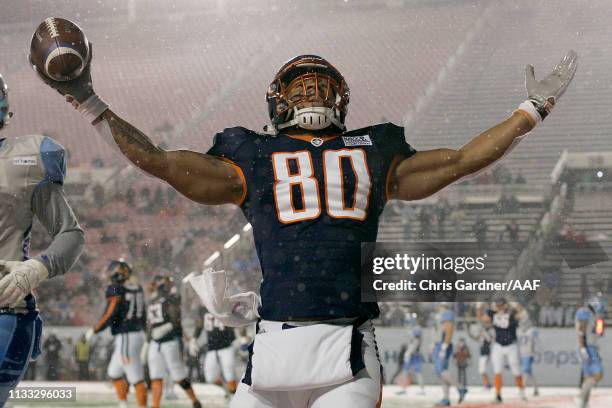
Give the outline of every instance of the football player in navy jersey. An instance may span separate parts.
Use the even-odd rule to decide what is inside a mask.
[[[62,275],[69,270],[79,257],[84,243],[84,235],[71,208],[66,199],[63,186],[66,174],[66,150],[52,138],[41,135],[6,136],[0,134],[0,407],[4,406],[11,390],[18,385],[26,371],[30,360],[39,357],[42,323],[36,301],[32,291],[47,279]],[[34,218],[38,219],[52,238],[51,244],[40,254],[30,257],[29,251],[31,234]],[[8,86],[0,74],[0,130],[6,128],[12,115],[9,104]]]
[[[502,403],[502,387],[503,385],[502,372],[505,366],[509,366],[518,388],[521,399],[525,400],[524,383],[520,368],[520,361],[517,330],[519,325],[519,320],[517,311],[509,305],[505,298],[501,297],[495,300],[495,308],[486,310],[480,317],[483,322],[491,324],[495,333],[493,345],[491,351],[491,359],[495,375],[494,380],[496,396],[495,402]]]
[[[164,388],[164,376],[167,370],[171,373],[169,383],[173,381],[183,389],[192,403],[193,408],[201,408],[201,404],[195,394],[185,365],[182,358],[182,343],[181,298],[176,289],[173,278],[169,276],[159,275],[154,277],[149,289],[150,299],[147,309],[147,342],[141,353],[141,360],[148,363],[149,373],[151,380],[151,408],[159,408]]]
[[[314,55],[300,55],[284,64],[271,82],[266,95],[271,123],[264,134],[240,127],[228,128],[216,135],[211,149],[206,153],[182,150],[171,151],[160,148],[149,137],[115,113],[93,90],[89,63],[81,76],[72,81],[57,82],[40,75],[43,81],[55,89],[77,108],[103,137],[114,141],[124,155],[142,170],[167,182],[191,200],[204,204],[237,204],[251,224],[263,274],[258,330],[266,336],[256,335],[252,346],[255,350],[232,403],[233,407],[327,407],[336,405],[371,408],[381,403],[381,370],[371,320],[379,314],[378,305],[360,300],[360,243],[376,241],[379,218],[388,199],[416,200],[428,197],[448,185],[483,169],[502,157],[527,133],[547,116],[572,79],[577,66],[576,55],[572,50],[544,80],[535,80],[533,67],[528,66],[526,74],[527,100],[508,118],[477,136],[459,149],[445,148],[418,152],[407,143],[402,126],[386,123],[350,130],[345,127],[350,91],[343,75],[325,59]],[[332,337],[339,339],[326,348],[312,346]],[[343,353],[351,354],[350,367],[340,366]],[[273,350],[276,358],[266,359],[266,350]]]
[[[140,284],[133,278],[131,266],[122,259],[111,261],[108,267],[111,281],[106,290],[107,303],[103,315],[93,327],[86,334],[86,339],[91,340],[93,336],[109,327],[114,338],[114,350],[107,368],[107,374],[113,383],[118,399],[120,408],[127,408],[127,396],[130,383],[134,386],[138,407],[146,407],[147,399],[147,393],[144,378],[144,369],[141,360],[141,350],[145,342],[145,332],[146,324],[144,292]]]

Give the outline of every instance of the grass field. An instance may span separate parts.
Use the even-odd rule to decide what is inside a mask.
[[[522,401],[517,398],[517,390],[512,386],[504,390],[505,403],[501,404],[492,403],[493,395],[491,391],[486,391],[479,387],[473,387],[469,392],[465,402],[459,406],[465,408],[575,408],[574,398],[577,394],[577,388],[557,387],[546,387],[541,389],[540,396],[536,398],[529,398],[527,402]],[[77,386],[77,402],[52,403],[44,402],[14,402],[7,404],[7,408],[41,408],[46,407],[53,408],[117,407],[113,392],[110,384],[98,382],[68,383],[31,383],[24,382],[22,386]],[[440,386],[428,386],[424,395],[418,395],[415,387],[407,389],[405,394],[398,394],[403,390],[396,386],[388,386],[384,388],[382,408],[431,408],[441,397]],[[213,385],[196,384],[195,389],[206,408],[225,408],[229,406],[229,402],[222,389]],[[612,388],[598,388],[593,391],[591,399],[590,408],[612,408]],[[187,399],[183,398],[182,392],[177,386],[176,393],[180,399],[171,401],[163,401],[162,408],[186,408],[191,406]],[[136,407],[131,394],[129,407]],[[456,394],[452,393],[451,396],[456,403]]]

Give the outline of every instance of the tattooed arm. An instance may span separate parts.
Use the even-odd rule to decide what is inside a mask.
[[[167,182],[183,195],[192,200],[204,204],[214,204],[237,203],[242,195],[243,187],[240,177],[231,165],[213,156],[185,150],[169,151],[162,149],[154,143],[142,132],[108,109],[103,114],[98,121],[103,120],[107,122],[115,142],[123,154],[135,165],[144,171]]]

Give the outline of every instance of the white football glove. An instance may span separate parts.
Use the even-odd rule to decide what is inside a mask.
[[[526,65],[526,75],[525,84],[528,96],[528,100],[519,106],[519,110],[527,113],[534,125],[542,121],[553,109],[557,101],[563,94],[572,80],[577,68],[577,60],[578,56],[575,51],[570,50],[558,64],[557,64],[549,75],[539,81],[535,79],[534,67],[531,65]]]
[[[85,338],[88,343],[91,342],[95,335],[94,331],[91,327],[90,330],[89,328],[85,334]]]
[[[0,281],[0,307],[4,306],[15,307],[19,304],[21,300],[40,284],[44,280],[48,277],[49,272],[44,264],[34,259],[31,259],[23,262],[5,261],[0,261],[0,274],[4,275]]]
[[[448,345],[446,343],[442,343],[439,352],[439,359],[444,360],[446,357]]]
[[[580,357],[583,362],[587,362],[590,361],[590,356],[586,347],[581,347],[580,350]]]
[[[190,356],[194,357],[198,356],[200,349],[200,347],[196,338],[191,338],[188,343],[188,351]]]

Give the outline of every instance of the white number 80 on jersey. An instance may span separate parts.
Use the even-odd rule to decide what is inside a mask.
[[[347,218],[361,221],[366,218],[371,184],[371,180],[367,164],[365,151],[361,149],[341,149],[323,151],[324,181],[324,189],[327,214],[333,218]],[[272,158],[275,181],[274,188],[274,193],[279,222],[290,223],[314,219],[320,216],[322,209],[319,191],[319,183],[315,176],[311,154],[308,150],[288,153],[273,153]],[[355,188],[352,203],[346,204],[341,162],[343,158],[349,159],[355,179]],[[301,196],[302,208],[298,209],[294,208],[293,186],[298,186]],[[296,173],[290,170],[290,161],[295,161]]]

